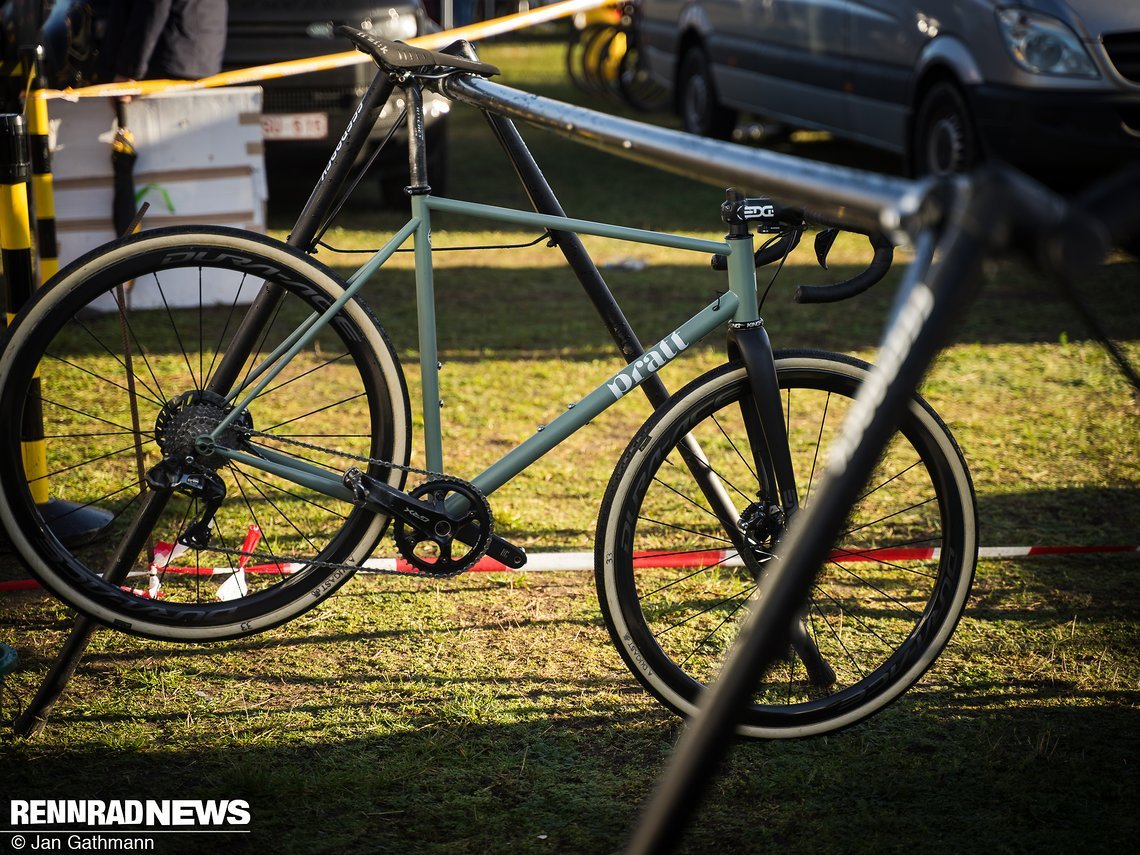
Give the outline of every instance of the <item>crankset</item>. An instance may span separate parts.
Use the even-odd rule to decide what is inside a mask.
[[[493,529],[493,519],[490,507],[485,497],[467,482],[446,478],[426,482],[411,491],[409,496],[427,504],[447,516],[446,520],[424,525],[408,525],[401,519],[397,519],[394,528],[394,539],[402,557],[421,573],[433,576],[452,576],[469,570],[486,552]],[[465,505],[466,509],[456,514],[447,514],[446,506],[450,498],[454,504]]]
[[[526,563],[526,552],[493,534],[493,519],[487,499],[473,484],[456,478],[438,476],[405,494],[353,467],[345,473],[344,482],[359,499],[374,510],[390,514],[395,519],[394,538],[401,554],[418,572],[433,576],[451,576],[467,571],[485,554],[512,569],[518,569]]]

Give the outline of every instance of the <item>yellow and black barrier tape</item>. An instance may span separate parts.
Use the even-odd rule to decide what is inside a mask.
[[[184,91],[260,82],[266,80],[371,62],[371,57],[355,50],[322,56],[281,62],[230,71],[192,81],[154,80],[120,82],[60,90],[43,90],[45,98],[71,99],[98,97],[138,96],[171,91]],[[565,0],[550,5],[473,24],[407,39],[408,44],[433,50],[446,46],[459,39],[475,41],[484,39],[615,4],[618,0]]]
[[[35,280],[33,262],[29,204],[27,186],[31,174],[26,141],[26,123],[23,116],[12,114],[0,115],[0,258],[4,267],[6,323],[10,322],[19,309],[31,298]]]

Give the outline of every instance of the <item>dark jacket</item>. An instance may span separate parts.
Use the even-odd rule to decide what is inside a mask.
[[[133,79],[196,79],[220,72],[225,43],[227,19],[227,0],[111,0],[106,33],[100,55],[100,79],[111,82],[116,76]]]

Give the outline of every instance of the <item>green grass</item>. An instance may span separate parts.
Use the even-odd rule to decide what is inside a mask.
[[[360,577],[324,606],[267,635],[207,647],[163,645],[101,630],[42,736],[0,741],[0,783],[8,798],[246,798],[251,804],[253,834],[225,840],[237,852],[608,852],[620,849],[679,732],[679,723],[638,688],[607,639],[589,573],[521,574],[430,581]],[[1135,555],[1064,557],[981,563],[969,608],[946,653],[918,686],[873,720],[826,739],[736,746],[681,847],[689,852],[1119,851],[1136,837],[1140,638]],[[994,264],[925,385],[925,394],[954,430],[975,478],[984,545],[1137,543],[1140,432],[1136,398],[1047,282],[1014,265]],[[617,367],[613,347],[554,249],[531,249],[442,255],[438,277],[448,466],[468,477]],[[528,548],[590,549],[597,506],[614,463],[648,407],[633,395],[491,499],[501,531]],[[614,160],[557,138],[527,135],[569,213],[713,236],[721,191]],[[791,303],[793,285],[851,273],[868,254],[861,240],[843,239],[826,275],[802,249],[775,285],[763,312],[775,345],[831,348],[871,358],[897,276],[862,299],[836,306],[806,307]],[[603,270],[640,335],[651,341],[709,300],[724,281],[703,262],[675,252],[591,240],[600,263],[645,260],[645,271]],[[66,609],[31,591],[0,598],[0,638],[20,650],[20,670],[5,682],[4,713],[18,708],[38,684],[71,625]],[[453,118],[452,157],[469,152],[479,169],[452,174],[454,196],[504,202],[517,198],[479,117],[459,109]],[[1134,360],[1140,359],[1138,265],[1117,260],[1088,281],[1087,292]],[[367,290],[416,387],[411,261],[402,255]],[[506,43],[482,51],[515,82],[554,97],[577,98],[562,79],[556,46]],[[333,243],[375,247],[399,220],[365,186],[362,203],[347,211]],[[686,353],[664,378],[671,388],[721,360],[721,344],[711,341]],[[528,238],[454,220],[437,230],[437,245]],[[289,198],[274,204],[272,223],[283,234],[296,210]],[[198,840],[171,837],[157,847],[169,853],[201,849]],[[20,573],[11,556],[2,556],[3,578]]]

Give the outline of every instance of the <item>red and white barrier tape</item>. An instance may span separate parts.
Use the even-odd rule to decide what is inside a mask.
[[[1140,552],[1140,545],[1102,545],[1098,546],[1008,546],[980,547],[979,560],[994,560],[1051,555],[1068,555]],[[635,558],[635,566],[679,568],[715,565],[734,566],[741,562],[736,554],[726,550],[710,550],[697,553],[642,553]],[[830,560],[839,563],[894,562],[936,559],[940,554],[940,549],[900,547],[858,552],[835,552]],[[529,553],[524,572],[588,571],[594,568],[593,552]],[[245,595],[244,580],[229,567],[165,567],[170,551],[169,545],[159,544],[156,550],[155,570],[168,574],[207,576],[227,575],[231,578],[222,584],[235,590],[222,592],[225,599]],[[358,573],[402,571],[412,573],[412,568],[400,558],[370,558],[358,569]],[[247,558],[238,562],[245,574],[290,574],[301,568],[303,564],[246,564]],[[510,569],[493,559],[484,556],[470,572],[502,572]],[[33,580],[0,581],[0,592],[38,588],[38,583]],[[241,549],[246,552],[254,552],[261,533],[252,531]],[[131,576],[144,577],[152,574],[140,572]]]

